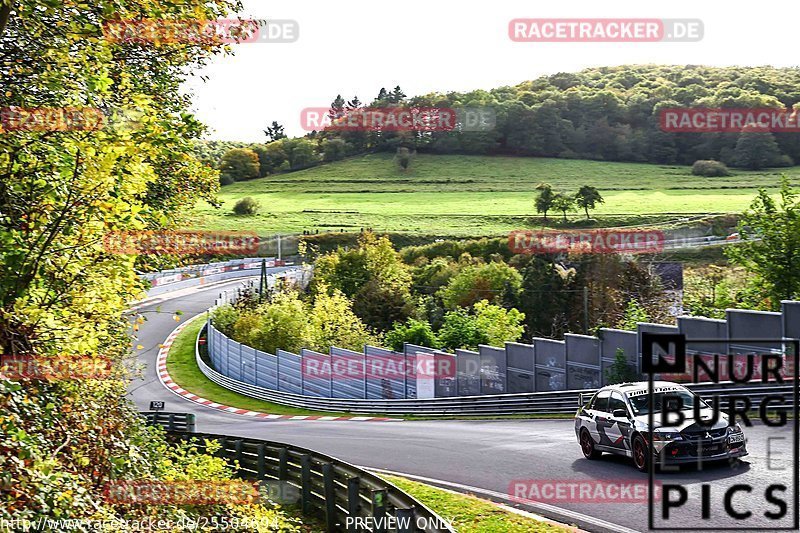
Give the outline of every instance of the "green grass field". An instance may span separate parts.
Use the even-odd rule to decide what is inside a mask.
[[[346,413],[311,411],[271,403],[244,396],[224,388],[211,381],[202,374],[195,361],[195,341],[199,332],[205,323],[203,319],[196,319],[177,335],[171,347],[167,359],[167,369],[174,381],[183,388],[197,395],[228,406],[274,414],[293,415],[320,415],[347,416]]]
[[[381,474],[381,476],[416,498],[440,516],[452,522],[455,529],[461,533],[500,533],[509,531],[531,533],[566,533],[574,530],[574,528],[537,520],[527,516],[514,513],[489,501],[470,495],[456,493],[400,477]]]
[[[358,231],[361,227],[382,231],[464,236],[497,235],[513,230],[541,224],[533,207],[536,184],[549,181],[557,190],[573,193],[583,184],[597,186],[607,201],[592,213],[601,225],[620,225],[666,221],[693,214],[717,214],[739,212],[748,206],[758,187],[776,188],[782,171],[788,173],[795,183],[800,183],[800,167],[753,172],[734,171],[733,177],[703,178],[691,175],[690,167],[535,158],[417,155],[408,171],[401,171],[390,154],[371,154],[301,171],[233,184],[222,188],[219,198],[224,202],[220,210],[205,204],[199,205],[192,216],[192,226],[201,229],[255,231],[262,235],[310,231]],[[244,196],[252,196],[261,203],[261,213],[252,217],[237,217],[230,212],[234,203]],[[569,218],[576,221],[585,215],[576,211]],[[560,220],[560,213],[551,213],[551,218]]]
[[[493,235],[537,223],[532,218],[536,184],[545,181],[566,192],[575,192],[583,183],[599,187],[607,201],[592,213],[604,225],[665,221],[687,214],[739,212],[747,206],[760,186],[774,188],[784,170],[796,181],[800,181],[800,167],[759,172],[738,172],[726,178],[701,178],[692,176],[688,167],[532,158],[418,155],[409,171],[402,172],[388,154],[373,154],[298,172],[234,184],[223,188],[220,195],[224,205],[218,210],[206,205],[198,206],[193,224],[204,229],[251,230],[263,235],[281,232],[352,230],[368,227],[383,231],[452,235]],[[243,196],[253,196],[262,204],[262,213],[254,217],[236,217],[231,212],[232,205]],[[578,220],[583,214],[573,213],[569,218]]]

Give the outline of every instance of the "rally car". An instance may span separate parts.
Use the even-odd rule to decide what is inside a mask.
[[[694,406],[698,401],[700,418],[707,421],[713,418],[713,412],[710,406],[693,392],[675,382],[657,381],[653,385],[654,410],[652,446],[648,446],[650,406],[648,400],[648,382],[625,383],[603,387],[578,409],[575,418],[575,431],[584,456],[588,459],[596,459],[606,452],[632,457],[635,466],[641,471],[647,471],[651,460],[655,460],[657,464],[675,464],[704,462],[737,458],[747,455],[745,436],[739,424],[730,425],[727,416],[721,413],[714,425],[703,425],[694,420]],[[666,395],[681,397],[685,421],[678,426],[661,427],[662,402]]]

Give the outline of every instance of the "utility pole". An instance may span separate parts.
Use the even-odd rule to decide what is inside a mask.
[[[267,288],[266,260],[262,258],[260,279],[259,288],[259,302],[263,301]]]
[[[583,301],[584,323],[584,334],[589,335],[589,289],[586,285],[583,289]]]

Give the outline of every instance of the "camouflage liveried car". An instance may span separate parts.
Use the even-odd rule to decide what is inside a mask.
[[[603,387],[578,409],[575,418],[575,431],[584,456],[588,459],[595,459],[607,452],[631,457],[636,467],[641,471],[648,471],[650,460],[655,460],[659,464],[676,464],[733,459],[747,455],[745,436],[739,424],[729,425],[727,416],[720,412],[718,420],[712,425],[701,425],[694,419],[694,409],[697,402],[701,420],[713,419],[713,412],[710,406],[693,392],[675,382],[655,381],[653,387],[654,408],[653,446],[648,446],[649,425],[648,382],[625,383]],[[662,405],[665,395],[680,397],[683,403],[684,422],[678,426],[660,427]]]

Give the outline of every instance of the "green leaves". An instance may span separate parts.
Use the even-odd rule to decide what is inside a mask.
[[[19,128],[0,133],[0,304],[0,354],[32,353],[45,358],[72,355],[103,356],[117,362],[129,355],[128,323],[121,317],[129,301],[138,296],[141,286],[134,269],[134,258],[105,252],[102,239],[109,230],[155,229],[172,223],[199,198],[213,198],[218,178],[193,157],[190,140],[202,131],[202,125],[189,114],[187,97],[178,92],[186,71],[221,48],[210,46],[188,46],[167,52],[151,46],[121,46],[102,38],[102,21],[109,17],[155,19],[166,14],[175,18],[216,18],[237,5],[223,0],[172,2],[141,0],[112,0],[65,2],[58,0],[15,0],[13,13],[0,42],[0,55],[17,60],[4,74],[3,104],[50,111],[36,128]],[[0,379],[0,519],[12,518],[113,516],[115,510],[106,506],[100,490],[109,477],[152,477],[158,470],[154,461],[165,445],[162,433],[145,428],[125,397],[125,383],[111,379],[103,381],[25,382],[25,386]],[[88,110],[95,120],[89,124],[77,110]],[[160,510],[167,517],[176,510]]]
[[[752,283],[758,287],[769,302],[768,308],[778,309],[782,299],[792,299],[800,297],[800,208],[797,198],[798,194],[792,187],[788,177],[784,175],[781,182],[780,199],[777,203],[765,190],[761,189],[746,212],[742,215],[739,226],[740,242],[725,248],[726,255],[735,263],[743,267],[756,276]]]
[[[475,350],[481,344],[501,346],[506,342],[516,341],[520,338],[524,330],[523,322],[525,315],[516,309],[506,309],[483,300],[474,305],[472,314],[461,307],[444,315],[444,324],[438,333],[439,341],[444,348],[451,349],[463,348]]]

